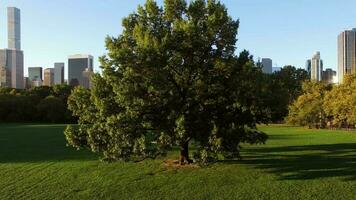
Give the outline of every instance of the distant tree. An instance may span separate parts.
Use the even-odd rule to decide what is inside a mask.
[[[93,76],[93,87],[91,91],[79,87],[74,90],[68,101],[69,108],[79,119],[79,126],[68,126],[65,132],[68,143],[77,148],[87,147],[96,152],[102,152],[105,159],[114,160],[140,159],[164,154],[168,148],[178,144],[180,148],[180,160],[181,164],[193,162],[189,156],[189,142],[195,141],[197,149],[195,157],[198,161],[205,162],[216,160],[219,154],[229,158],[236,158],[240,156],[241,143],[257,144],[266,142],[267,135],[256,129],[256,124],[268,121],[268,112],[260,97],[262,89],[255,75],[259,73],[247,51],[238,56],[234,55],[237,31],[239,23],[229,16],[224,5],[214,0],[195,0],[188,3],[184,0],[164,0],[164,8],[159,8],[154,1],[148,0],[144,6],[139,6],[137,12],[131,14],[123,20],[124,31],[118,38],[107,38],[106,43],[108,55],[101,58],[103,74]]]
[[[66,121],[66,117],[65,115],[67,110],[66,106],[60,98],[52,96],[49,96],[41,100],[37,106],[37,111],[41,116],[41,120],[48,122],[55,123],[64,122]]]
[[[23,90],[19,89],[5,88],[0,88],[0,122],[41,122],[64,123],[72,123],[76,122],[76,118],[72,117],[72,113],[67,109],[67,100],[71,92],[72,87],[65,85],[57,85],[52,87],[42,86]]]
[[[39,97],[37,98],[43,99],[47,97],[48,96],[52,95],[53,91],[52,87],[46,86],[39,86],[41,87],[36,87],[32,88],[27,91],[27,95],[34,96]]]
[[[36,102],[34,98],[31,97],[18,94],[0,94],[0,122],[27,122],[31,121],[37,117],[33,114],[37,112],[34,106]]]
[[[0,87],[0,94],[10,94],[10,93],[12,89],[7,87]]]
[[[273,122],[283,121],[288,114],[288,109],[289,105],[293,103],[302,93],[302,83],[308,79],[308,74],[306,70],[302,69],[298,69],[293,66],[284,66],[281,70],[276,72],[271,75],[267,75],[270,77],[266,83],[267,89],[270,93],[269,98],[266,99],[267,105],[271,110],[271,118]]]
[[[303,126],[315,127],[317,128],[321,127],[325,127],[326,119],[326,115],[323,106],[325,93],[330,90],[330,86],[329,86],[322,82],[306,81],[303,85],[303,93],[289,108],[289,115],[287,118],[287,122],[291,124]]]
[[[73,88],[72,86],[65,84],[57,84],[52,87],[52,94],[55,96],[60,98],[61,99],[66,101],[71,93],[71,92]]]
[[[275,74],[277,78],[281,83],[283,88],[287,90],[288,103],[290,104],[296,100],[302,93],[302,88],[303,82],[309,79],[308,73],[306,70],[299,68],[298,69],[293,66],[287,65],[288,66],[284,66],[281,70],[276,72]]]

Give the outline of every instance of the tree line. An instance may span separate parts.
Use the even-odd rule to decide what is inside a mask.
[[[0,122],[34,122],[57,123],[71,123],[77,121],[72,117],[72,113],[68,110],[67,105],[67,99],[71,93],[72,87],[64,84],[62,85],[56,85],[52,87],[44,86],[37,87],[30,89],[23,90],[7,88],[0,88]]]
[[[356,75],[346,75],[343,83],[338,85],[328,85],[324,83],[320,83],[311,81],[304,82],[303,87],[303,93],[290,107],[289,115],[287,118],[287,122],[293,124],[303,126],[307,126],[311,128],[327,128],[325,127],[334,128],[356,128]]]

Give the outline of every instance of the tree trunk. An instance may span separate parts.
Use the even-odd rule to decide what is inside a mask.
[[[189,164],[193,162],[189,157],[189,142],[186,142],[180,145],[180,163],[181,165],[188,164]]]

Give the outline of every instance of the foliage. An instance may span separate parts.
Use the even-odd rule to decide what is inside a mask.
[[[346,127],[350,128],[350,127],[354,128],[356,124],[356,75],[349,75],[345,76],[343,84],[334,87],[331,91],[327,93],[325,98],[324,105],[325,112],[332,121],[332,124],[338,127]]]
[[[323,82],[308,81],[303,83],[303,94],[290,106],[289,111],[289,115],[287,119],[288,123],[294,124],[302,126],[317,127],[325,127],[326,117],[323,106],[324,99],[325,93],[331,88]]]
[[[293,66],[285,66],[279,71],[275,72],[272,74],[266,74],[265,84],[268,95],[264,98],[266,103],[266,107],[270,108],[271,112],[271,122],[278,122],[283,121],[288,114],[288,109],[289,105],[293,103],[302,93],[302,83],[308,79],[308,73],[303,69],[297,69]]]
[[[0,88],[0,122],[38,122],[61,123],[67,123],[74,122],[75,118],[72,117],[71,112],[67,108],[67,101],[68,97],[71,93],[72,87],[62,84],[64,85],[58,85],[51,87],[43,86],[30,89],[26,90],[22,90],[7,88]]]
[[[227,158],[236,158],[240,156],[241,143],[257,144],[266,142],[267,135],[257,130],[255,125],[269,121],[269,112],[260,96],[265,94],[260,82],[256,82],[261,72],[254,64],[251,56],[245,51],[238,56],[234,55],[237,32],[239,22],[232,19],[227,13],[227,9],[220,2],[212,0],[196,0],[189,3],[183,0],[165,0],[163,9],[151,0],[147,0],[146,5],[138,7],[137,11],[123,20],[123,33],[116,38],[107,38],[106,43],[108,55],[101,58],[103,74],[93,76],[93,87],[91,91],[80,88],[75,89],[68,101],[69,108],[79,119],[79,127],[68,127],[65,132],[69,144],[76,147],[89,147],[92,151],[103,153],[105,159],[113,160],[124,159],[122,160],[153,158],[163,154],[174,145],[179,145],[181,152],[181,163],[191,162],[188,149],[191,140],[197,143],[196,159],[203,162],[216,160],[220,154]],[[82,139],[85,134],[86,140]]]

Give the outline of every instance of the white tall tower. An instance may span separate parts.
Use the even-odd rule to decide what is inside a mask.
[[[20,50],[21,48],[21,21],[20,10],[17,8],[13,7],[9,7],[7,8],[8,22],[8,47],[9,49],[13,49]]]
[[[323,63],[320,57],[320,53],[318,50],[313,56],[311,60],[311,80],[318,81],[322,81],[323,65]]]

